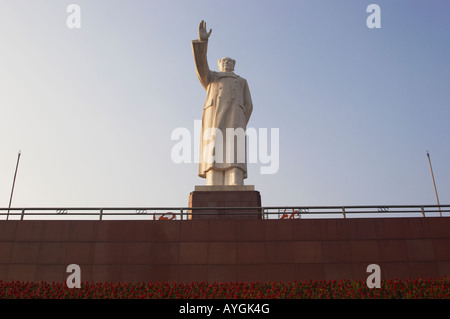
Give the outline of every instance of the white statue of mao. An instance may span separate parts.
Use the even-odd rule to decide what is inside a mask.
[[[202,21],[199,27],[199,39],[193,40],[192,45],[197,75],[207,94],[203,109],[200,151],[199,176],[206,179],[206,185],[243,185],[243,181],[247,176],[247,164],[245,131],[253,108],[249,89],[247,81],[234,73],[235,60],[227,57],[219,60],[219,72],[210,71],[207,60],[207,51],[208,39],[212,31],[207,32],[206,23]]]

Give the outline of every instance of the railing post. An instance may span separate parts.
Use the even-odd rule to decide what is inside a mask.
[[[183,220],[183,210],[181,207],[180,212],[180,219]]]
[[[21,216],[21,220],[23,220],[24,219],[25,209],[22,209]]]
[[[343,218],[346,219],[346,216],[345,207],[342,207]]]
[[[103,209],[100,209],[99,216],[99,220],[102,220],[103,213]]]

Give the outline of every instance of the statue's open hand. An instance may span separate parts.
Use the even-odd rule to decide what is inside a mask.
[[[206,23],[203,19],[200,23],[199,28],[199,39],[202,41],[207,41],[212,31],[212,28],[208,33],[206,27]]]

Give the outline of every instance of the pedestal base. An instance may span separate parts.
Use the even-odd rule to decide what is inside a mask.
[[[255,191],[253,185],[243,185],[241,186],[196,186],[194,191],[190,193],[189,202],[189,207],[193,209],[189,211],[188,219],[194,220],[217,219],[262,219],[262,214],[260,209],[254,209],[257,207],[261,207],[261,197],[259,191]],[[248,207],[253,209],[245,209]]]

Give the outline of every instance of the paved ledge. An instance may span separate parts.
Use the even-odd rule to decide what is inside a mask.
[[[254,191],[256,186],[252,185],[223,185],[207,186],[203,185],[201,186],[195,186],[195,191]]]

